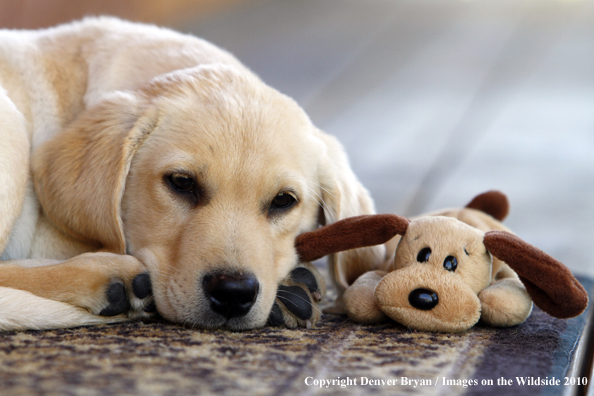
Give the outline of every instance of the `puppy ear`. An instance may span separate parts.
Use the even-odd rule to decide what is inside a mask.
[[[42,145],[35,151],[32,162],[34,183],[41,204],[50,220],[63,231],[77,239],[101,243],[106,250],[125,255],[126,248],[122,221],[120,215],[120,205],[128,172],[132,157],[156,125],[156,109],[147,107],[147,101],[130,93],[117,93],[95,106],[87,110],[67,128]]]
[[[299,235],[296,240],[295,246],[301,261],[310,262],[319,259],[326,255],[357,248],[373,246],[385,243],[396,235],[404,235],[411,220],[396,215],[386,214],[379,215],[364,215],[348,218],[320,228],[314,231]]]
[[[498,221],[503,221],[506,217],[509,211],[509,203],[506,195],[499,191],[491,190],[493,191],[488,191],[477,196],[465,207],[468,208],[479,210],[490,215]]]
[[[537,248],[527,243],[515,235],[505,231],[496,230],[485,233],[484,243],[488,251],[496,257],[509,265],[519,276],[536,305],[552,316],[559,318],[570,318],[580,315],[588,305],[588,294],[566,266]]]
[[[321,188],[321,196],[325,223],[329,224],[348,217],[375,213],[373,202],[368,192],[357,179],[350,167],[347,157],[341,144],[332,136],[319,132],[319,136],[325,144],[326,153],[322,156],[319,168],[319,184]],[[332,254],[328,256],[328,264],[331,276],[336,286],[338,293],[338,298],[335,312],[342,312],[341,305],[341,297],[344,290],[362,274],[368,271],[377,269],[384,263],[386,254],[385,246],[378,245],[369,247]]]

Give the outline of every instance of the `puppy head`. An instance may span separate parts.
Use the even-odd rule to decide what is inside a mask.
[[[492,257],[483,244],[484,233],[453,218],[437,216],[425,216],[412,221],[399,243],[395,256],[394,271],[385,276],[376,288],[375,294],[377,302],[381,310],[396,321],[417,330],[462,332],[475,324],[480,318],[481,306],[477,294],[491,283]]]
[[[254,77],[225,69],[200,69],[175,73],[155,82],[146,90],[157,113],[154,129],[132,160],[122,203],[122,215],[128,251],[146,264],[150,273],[158,311],[167,319],[209,327],[249,328],[264,325],[274,301],[278,284],[298,262],[293,245],[298,233],[313,228],[317,220],[317,159],[324,155],[324,145],[315,135],[314,129],[306,116],[294,102],[266,86]]]
[[[256,77],[243,70],[219,66],[202,66],[171,73],[158,78],[141,91],[114,93],[86,112],[69,127],[35,152],[34,174],[37,191],[45,211],[55,225],[75,238],[98,242],[105,250],[137,256],[148,267],[158,311],[169,320],[206,327],[252,328],[265,325],[279,284],[297,263],[294,242],[297,235],[316,227],[322,202],[327,212],[337,216],[371,202],[350,171],[338,144],[314,128],[305,114],[293,101],[266,86]],[[339,156],[342,160],[332,161],[331,156]],[[324,199],[329,191],[333,199]]]

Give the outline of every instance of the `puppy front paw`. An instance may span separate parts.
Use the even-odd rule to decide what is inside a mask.
[[[286,279],[282,281],[277,290],[277,296],[268,320],[268,324],[272,326],[285,326],[291,328],[302,327],[311,328],[321,319],[322,315],[321,310],[318,305],[325,295],[326,289],[325,282],[315,266],[310,263],[301,263],[298,267],[293,270]]]
[[[143,264],[132,256],[101,252],[84,254],[73,258],[62,264],[56,265],[57,270],[60,265],[67,275],[63,279],[69,279],[63,286],[55,285],[51,298],[81,307],[96,315],[111,317],[124,314],[131,319],[150,318],[156,310],[154,305],[150,278]]]
[[[105,291],[105,296],[106,304],[98,314],[102,316],[113,316],[122,314],[126,314],[131,319],[137,319],[148,318],[152,316],[156,313],[156,307],[154,303],[150,278],[148,272],[143,272],[126,281],[118,277],[111,280]]]

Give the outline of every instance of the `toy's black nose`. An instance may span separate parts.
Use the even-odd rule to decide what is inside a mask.
[[[435,292],[429,289],[419,288],[412,291],[409,295],[408,299],[411,306],[420,310],[429,310],[433,309],[437,305],[439,301],[438,296]]]
[[[206,296],[209,300],[211,309],[221,315],[228,319],[235,317],[247,315],[257,298],[259,288],[259,284],[256,278],[252,275],[233,273],[218,272],[213,274],[206,275],[203,280],[203,285]]]

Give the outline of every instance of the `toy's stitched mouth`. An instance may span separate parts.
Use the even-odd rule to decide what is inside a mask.
[[[437,319],[441,322],[446,323],[460,323],[461,321],[465,321],[464,318],[457,317],[453,318],[439,318],[435,315],[433,315],[429,312],[422,312],[421,314],[424,316],[430,316]],[[384,310],[385,309],[393,310],[401,312],[408,312],[416,314],[414,315],[419,315],[419,310],[412,307],[390,306],[384,306]],[[391,317],[392,312],[390,312]]]
[[[418,264],[391,273],[385,276],[376,287],[375,292],[376,301],[383,312],[397,322],[414,329],[424,331],[463,331],[471,327],[479,321],[481,313],[481,304],[479,298],[466,283],[462,282],[456,274],[450,272],[438,273],[435,269],[422,264]]]
[[[420,311],[414,308],[408,307],[387,306],[382,309],[390,318],[404,326],[421,331],[442,331],[449,332],[464,331],[475,325],[480,320],[480,310],[477,312],[472,312],[476,315],[469,314],[462,317],[446,318],[438,318],[429,311]]]

